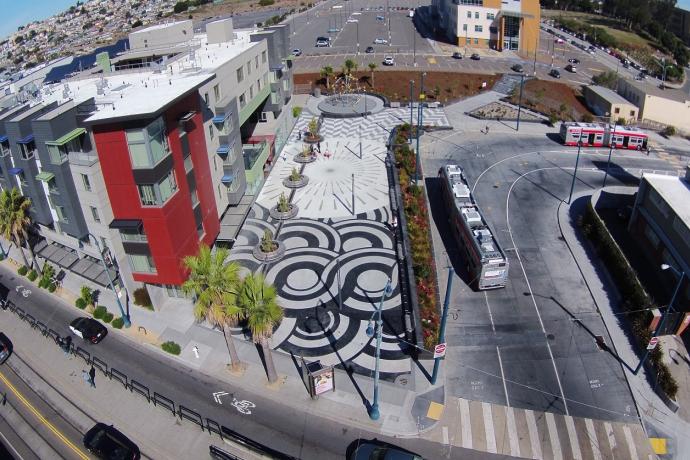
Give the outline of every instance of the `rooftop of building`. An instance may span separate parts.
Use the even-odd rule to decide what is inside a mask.
[[[608,88],[602,86],[596,85],[591,85],[587,87],[587,88],[604,99],[608,102],[612,104],[619,104],[634,105],[627,100],[622,96],[614,91]]]
[[[687,205],[690,203],[690,181],[687,176],[684,179],[679,177],[645,173],[642,178],[647,181],[651,187],[657,191],[671,208],[674,212],[689,229],[690,227],[690,206]]]
[[[43,86],[40,97],[34,99],[35,103],[48,104],[55,101],[61,104],[70,99],[77,105],[87,102],[79,110],[82,115],[87,115],[84,122],[92,123],[152,115],[162,110],[169,105],[213,78],[217,69],[250,48],[260,44],[249,40],[253,30],[241,30],[235,32],[233,41],[209,45],[206,33],[195,34],[192,40],[181,48],[185,52],[159,66],[101,73],[85,72],[63,82]],[[138,56],[141,50],[136,50]]]
[[[639,80],[623,79],[627,84],[648,95],[673,100],[677,102],[685,102],[689,100],[688,96],[682,89],[678,89],[667,87],[664,89],[659,88],[654,82],[656,80],[649,79]]]

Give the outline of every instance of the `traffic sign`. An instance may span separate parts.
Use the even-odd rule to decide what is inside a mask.
[[[442,344],[437,344],[434,349],[434,359],[441,358],[445,356],[446,350],[446,343],[440,343]]]
[[[659,338],[657,337],[651,337],[647,346],[647,350],[651,350],[655,349],[659,341]]]

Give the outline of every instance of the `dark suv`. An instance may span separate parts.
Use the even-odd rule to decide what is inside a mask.
[[[0,332],[0,364],[3,364],[9,357],[12,353],[13,345],[9,338],[4,334]]]
[[[140,451],[137,445],[130,440],[123,434],[113,427],[102,423],[98,423],[86,433],[83,440],[84,445],[89,452],[102,459],[115,460],[140,460]]]

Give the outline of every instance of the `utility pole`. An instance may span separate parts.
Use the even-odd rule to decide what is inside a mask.
[[[536,66],[538,47],[538,35],[536,39],[535,37],[535,49],[534,58],[533,73],[535,77],[536,75]]]
[[[571,205],[572,196],[576,179],[576,177],[579,161],[580,154],[581,150],[582,142],[580,139],[578,142],[578,148],[575,167],[574,171],[569,198],[567,204]],[[580,137],[582,134],[582,132],[580,132]]]
[[[369,409],[369,415],[372,420],[377,420],[380,416],[378,404],[379,388],[379,376],[380,352],[382,337],[382,328],[383,324],[382,319],[382,309],[385,298],[390,296],[393,292],[390,277],[388,279],[385,287],[378,307],[370,318],[366,333],[368,337],[374,337],[374,329],[372,323],[374,316],[377,316],[376,325],[376,350],[375,369],[374,386],[373,401]]]
[[[605,176],[603,181],[602,188],[604,188],[606,184],[607,177],[609,173],[610,162],[612,154],[612,150],[614,145],[614,137],[617,126],[617,120],[615,120],[614,125],[613,132],[610,132],[609,140],[610,144],[609,152],[608,155],[607,166],[605,172]],[[610,124],[609,122],[609,126],[610,128]]]
[[[115,288],[106,263],[104,257],[105,247],[102,251],[98,241],[97,237],[90,233],[87,233],[89,237],[93,238],[99,253],[102,265],[106,275],[109,285],[113,292],[123,320],[125,328],[129,328],[131,325],[129,314],[125,313],[124,309],[119,297],[118,293]]]
[[[354,178],[355,176],[353,172],[352,175],[351,189],[352,195],[352,213],[354,217],[356,215],[355,210],[355,183]]]
[[[521,102],[523,93],[524,79],[524,74],[521,74],[521,79],[519,95],[518,111],[516,132],[517,131],[519,131],[520,120],[521,110]]]
[[[359,33],[359,24],[357,21],[356,26],[356,32],[357,38],[356,36],[357,46],[357,55],[361,54],[360,53]]]
[[[414,84],[414,80],[410,80],[410,96],[409,100],[410,108],[410,134],[408,139],[408,143],[411,144],[412,142],[412,131],[414,127],[413,122],[413,100]]]
[[[415,181],[415,185],[419,185],[418,184],[420,165],[420,144],[421,130],[423,123],[423,103],[425,98],[424,89],[424,77],[426,76],[426,72],[423,72],[421,76],[421,84],[419,100],[418,109],[418,122],[416,132],[416,154]]]
[[[445,330],[449,307],[450,297],[452,289],[452,282],[455,271],[452,266],[448,266],[448,275],[446,292],[441,321],[438,340],[438,344],[441,344],[445,342]],[[441,357],[434,359],[434,365],[431,380],[433,386],[436,382],[440,365]]]

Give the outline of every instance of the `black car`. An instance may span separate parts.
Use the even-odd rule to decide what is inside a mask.
[[[471,59],[474,60],[480,60],[480,55],[476,53],[474,53],[471,55]]]
[[[510,68],[515,72],[522,73],[524,70],[522,65],[520,64],[515,64]]]
[[[556,69],[552,69],[551,71],[550,69],[549,75],[554,78],[558,78],[557,79],[561,78],[560,72]]]
[[[462,55],[460,52],[454,52],[452,56],[455,59],[462,59],[463,56]]]
[[[69,327],[73,333],[84,340],[96,344],[103,340],[107,334],[107,328],[93,318],[81,317],[72,321]]]
[[[13,349],[13,344],[6,335],[0,332],[0,364],[3,364],[9,357],[12,353]]]
[[[140,451],[138,446],[111,425],[111,427],[102,423],[98,423],[86,433],[83,439],[83,443],[87,450],[99,458],[111,460],[140,460]]]
[[[358,442],[354,449],[348,456],[348,460],[424,460],[421,456],[391,444],[374,439],[370,441],[362,440],[362,442]]]
[[[581,61],[576,58],[570,58],[572,59],[568,59],[568,63],[569,62],[573,64],[579,64],[580,62]]]
[[[372,46],[368,46],[365,51],[367,53],[374,53],[375,50],[374,49]]]

